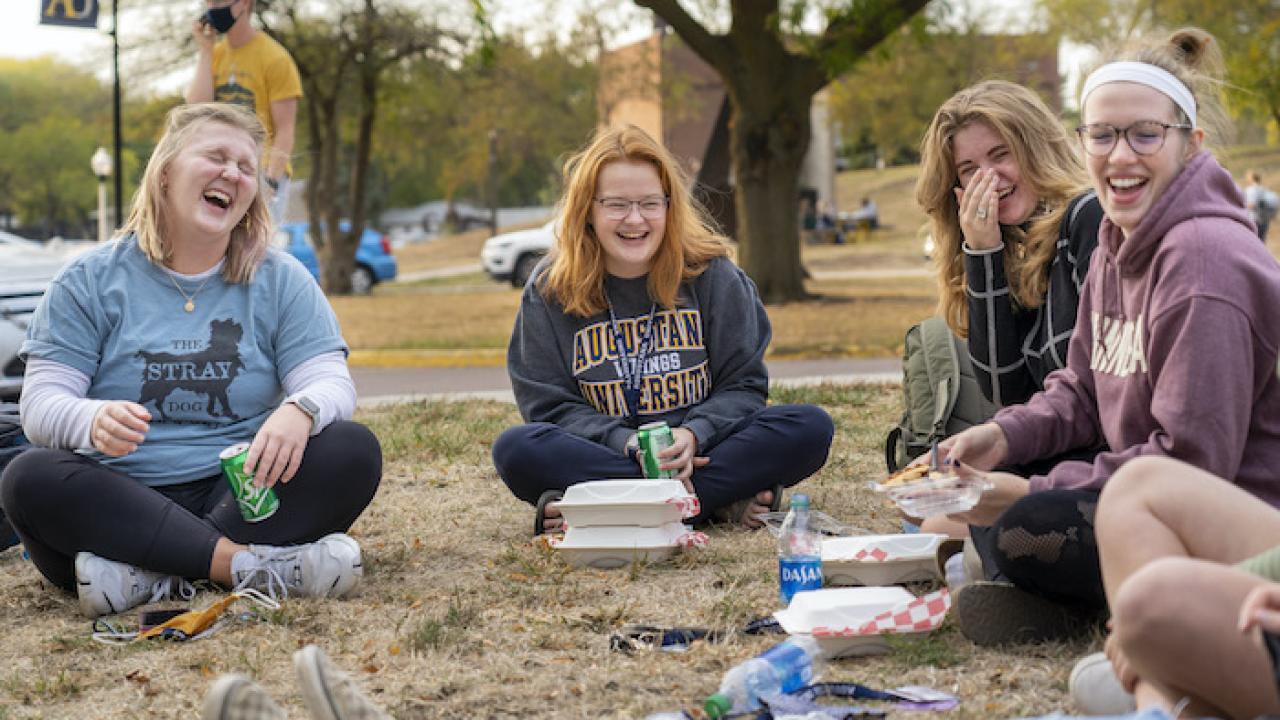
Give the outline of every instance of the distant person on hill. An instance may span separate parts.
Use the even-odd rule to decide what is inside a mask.
[[[256,0],[205,0],[207,11],[193,24],[193,34],[198,50],[196,71],[186,93],[187,103],[217,101],[240,105],[254,112],[268,133],[263,158],[265,182],[270,190],[270,216],[276,224],[283,222],[292,170],[290,158],[294,146],[297,110],[302,91],[298,69],[288,51],[274,39],[254,28],[251,21]]]
[[[1233,178],[1204,147],[1207,127],[1222,135],[1227,121],[1220,103],[1220,58],[1214,38],[1199,29],[1189,29],[1119,50],[1085,79],[1078,136],[1093,185],[1106,214],[1080,302],[1081,321],[1070,338],[1066,367],[1046,378],[1045,388],[1023,404],[1002,409],[993,420],[950,437],[938,446],[946,458],[983,470],[1028,464],[1078,448],[1106,447],[1089,461],[1064,461],[1041,473],[989,472],[985,478],[994,485],[960,521],[993,528],[997,536],[995,565],[1029,600],[1019,606],[969,603],[967,586],[957,593],[956,609],[962,630],[993,617],[976,639],[994,644],[1020,635],[1029,640],[1069,632],[1069,613],[1083,617],[1106,608],[1092,519],[1099,494],[1122,464],[1141,456],[1170,456],[1230,481],[1276,503],[1276,458],[1280,456],[1280,385],[1274,373],[1280,348],[1280,326],[1272,319],[1280,301],[1280,266],[1257,241]],[[1040,599],[1041,610],[1016,614],[1033,606],[1031,598]]]
[[[764,355],[772,334],[769,320],[752,280],[729,259],[727,242],[712,231],[671,154],[642,130],[628,126],[601,130],[583,150],[566,162],[556,245],[526,286],[509,346],[508,368],[519,409],[527,424],[508,429],[495,441],[492,453],[499,474],[517,497],[536,506],[535,531],[558,529],[563,525],[553,502],[569,486],[588,480],[640,477],[641,469],[636,452],[637,427],[663,420],[672,428],[675,443],[658,457],[701,501],[704,518],[714,515],[748,526],[760,526],[755,514],[778,508],[782,487],[794,485],[824,466],[834,428],[827,412],[809,405],[767,405],[768,383]]]
[[[879,225],[878,208],[874,201],[869,197],[864,196],[861,200],[859,208],[850,213],[849,218],[856,226],[864,222],[869,229],[877,229]]]
[[[1280,207],[1280,199],[1275,192],[1271,191],[1262,185],[1262,179],[1260,173],[1254,170],[1249,170],[1246,174],[1248,183],[1245,189],[1246,206],[1257,227],[1258,237],[1265,242],[1271,222]]]

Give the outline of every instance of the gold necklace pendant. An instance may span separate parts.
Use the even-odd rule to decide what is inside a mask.
[[[208,276],[193,293],[189,294],[184,290],[173,275],[174,274],[166,273],[175,288],[186,301],[182,308],[188,313],[192,313],[195,308],[194,298],[200,293],[208,282],[212,279],[213,275]]]

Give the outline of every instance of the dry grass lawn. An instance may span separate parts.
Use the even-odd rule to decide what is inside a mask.
[[[776,642],[778,637],[737,636],[723,644],[696,643],[688,653],[640,652],[629,656],[609,650],[609,633],[626,623],[734,628],[777,609],[774,545],[769,534],[712,529],[710,546],[662,564],[603,571],[572,568],[528,538],[532,510],[508,495],[487,457],[492,437],[518,419],[514,408],[500,403],[432,403],[393,406],[361,416],[381,437],[385,455],[384,485],[352,532],[364,546],[366,576],[356,595],[342,601],[291,600],[259,622],[233,626],[210,638],[181,645],[155,641],[119,648],[95,644],[73,598],[52,591],[14,550],[0,556],[0,632],[0,718],[192,718],[208,685],[221,672],[244,672],[256,678],[297,717],[304,717],[294,685],[290,654],[306,643],[318,643],[398,718],[544,717],[551,718],[641,717],[657,710],[700,704],[727,668]],[[949,624],[927,639],[899,641],[889,656],[836,662],[824,677],[882,687],[919,683],[956,693],[964,702],[951,718],[1002,718],[1066,708],[1065,684],[1073,659],[1090,649],[1089,644],[1026,646],[997,652],[974,647]],[[827,468],[804,484],[819,509],[872,531],[891,532],[897,520],[863,484],[883,470],[879,442],[898,410],[898,390],[884,385],[779,390],[774,401],[819,403],[833,413],[838,433]]]

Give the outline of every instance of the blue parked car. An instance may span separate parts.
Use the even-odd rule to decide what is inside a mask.
[[[397,263],[391,252],[390,242],[384,235],[370,228],[365,228],[355,255],[355,265],[352,275],[352,289],[355,294],[368,294],[375,284],[395,279],[397,272]],[[285,249],[296,258],[319,280],[320,265],[309,235],[309,224],[295,221],[281,226],[277,233],[276,246]],[[344,222],[341,229],[347,230],[349,226]]]

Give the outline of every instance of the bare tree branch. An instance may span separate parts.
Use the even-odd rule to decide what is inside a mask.
[[[732,62],[732,50],[725,36],[712,34],[680,6],[677,0],[636,0],[637,5],[648,8],[663,18],[699,56],[722,73],[729,73]]]

